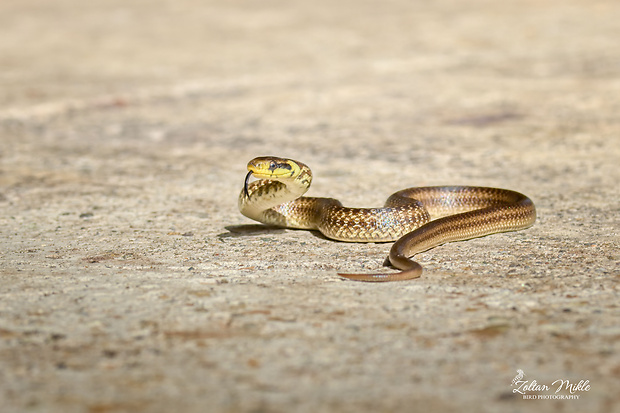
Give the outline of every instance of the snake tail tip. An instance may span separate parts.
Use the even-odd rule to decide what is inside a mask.
[[[416,271],[403,271],[396,273],[372,274],[358,274],[338,273],[339,276],[353,281],[366,282],[380,282],[403,281],[410,280],[420,278],[422,272]]]

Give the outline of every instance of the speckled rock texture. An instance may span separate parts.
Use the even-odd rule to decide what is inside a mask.
[[[1,412],[428,412],[620,412],[620,310],[619,306],[620,252],[620,3],[610,0],[489,1],[235,1],[5,0],[0,3],[0,408]],[[528,194],[538,206],[538,220],[531,229],[440,246],[417,257],[426,270],[420,280],[368,285],[340,279],[336,271],[371,271],[381,268],[391,244],[349,244],[330,241],[315,233],[264,227],[241,216],[236,205],[249,159],[268,154],[292,157],[311,166],[316,177],[309,195],[334,197],[351,206],[379,206],[394,191],[411,186],[455,184],[505,187]]]

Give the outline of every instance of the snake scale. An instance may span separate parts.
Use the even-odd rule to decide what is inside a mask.
[[[298,229],[318,230],[325,236],[334,240],[350,242],[383,242],[396,241],[390,250],[389,263],[401,271],[376,274],[338,274],[348,279],[360,281],[393,281],[406,280],[421,277],[422,266],[409,258],[416,254],[446,243],[480,237],[495,233],[525,229],[535,223],[536,211],[533,202],[523,194],[505,189],[468,186],[439,186],[410,188],[399,191],[390,196],[383,208],[345,208],[337,199],[327,198],[303,197],[312,182],[312,171],[305,164],[289,159],[270,156],[256,157],[248,163],[248,173],[238,201],[240,212],[247,217],[265,224]],[[251,175],[259,180],[250,182]]]

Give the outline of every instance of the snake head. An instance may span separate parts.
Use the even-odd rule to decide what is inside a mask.
[[[271,156],[263,156],[252,159],[247,165],[248,173],[245,179],[244,190],[244,197],[250,198],[250,188],[249,181],[251,176],[261,179],[283,182],[286,186],[296,181],[296,187],[300,195],[304,193],[310,185],[312,174],[307,166],[299,162],[294,161],[290,159]]]
[[[294,161],[289,159],[270,156],[256,157],[248,163],[247,168],[249,172],[248,177],[253,174],[256,178],[263,179],[278,179],[295,178],[300,173],[301,167]]]

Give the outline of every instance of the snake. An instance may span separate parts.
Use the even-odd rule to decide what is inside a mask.
[[[238,201],[239,210],[244,216],[267,225],[294,229],[317,230],[329,239],[346,242],[394,242],[385,265],[390,265],[399,271],[382,271],[373,274],[355,273],[351,274],[337,273],[342,277],[356,281],[377,282],[410,280],[421,277],[423,267],[411,258],[417,254],[449,242],[461,241],[497,233],[526,229],[534,224],[536,217],[536,209],[531,199],[516,191],[490,187],[466,186],[436,186],[416,187],[400,190],[389,197],[382,208],[357,208],[345,207],[338,199],[303,196],[310,187],[313,175],[309,166],[295,160],[273,156],[261,156],[253,159],[247,163],[247,173]]]

